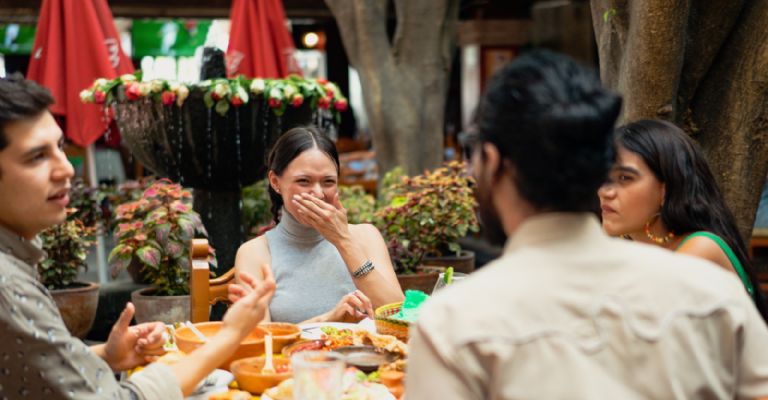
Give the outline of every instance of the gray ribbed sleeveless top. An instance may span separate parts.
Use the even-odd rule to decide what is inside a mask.
[[[271,267],[275,277],[276,289],[269,307],[272,321],[298,323],[331,310],[340,300],[345,295],[356,289],[349,272],[338,250],[316,230],[301,224],[283,208],[281,220],[275,228],[265,233],[271,257]]]

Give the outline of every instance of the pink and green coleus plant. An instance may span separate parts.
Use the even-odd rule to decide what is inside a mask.
[[[114,233],[117,244],[110,254],[109,259],[114,277],[133,262],[139,263],[142,272],[158,290],[157,295],[184,295],[189,293],[189,255],[191,239],[197,236],[208,236],[199,216],[191,207],[191,192],[166,179],[159,179],[147,188],[139,199],[119,205],[116,210],[116,226]],[[215,269],[215,257],[211,257]]]

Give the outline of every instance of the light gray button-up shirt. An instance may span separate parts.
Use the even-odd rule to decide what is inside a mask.
[[[70,335],[48,290],[36,280],[36,265],[45,255],[41,249],[39,240],[28,241],[0,226],[0,399],[130,399],[182,399],[182,394],[175,376],[166,365],[153,364],[126,382],[119,383],[107,363],[95,354],[80,340]]]
[[[768,396],[768,329],[736,275],[704,260],[655,247],[607,237],[593,215],[554,213],[529,218],[510,238],[501,257],[464,280],[435,294],[422,309],[417,325],[412,327],[406,389],[408,400],[433,399],[449,400],[510,399],[746,399]]]

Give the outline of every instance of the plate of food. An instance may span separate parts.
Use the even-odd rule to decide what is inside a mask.
[[[395,400],[395,398],[384,385],[368,381],[366,374],[354,368],[348,368],[345,372],[342,383],[343,396],[341,397],[345,400]],[[261,396],[261,400],[292,400],[294,380],[289,379],[282,382],[277,386],[266,390]]]
[[[339,330],[348,330],[352,331],[357,330],[367,330],[374,333],[376,332],[374,324],[365,324],[364,320],[359,323],[326,322],[308,323],[299,325],[302,331],[301,338],[310,340],[321,339],[324,333],[321,328],[330,327]]]

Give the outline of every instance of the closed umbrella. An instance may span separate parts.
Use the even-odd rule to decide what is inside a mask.
[[[56,100],[50,111],[54,114],[65,117],[64,133],[71,141],[80,146],[85,147],[95,142],[107,129],[108,122],[100,108],[81,103],[79,96],[80,91],[88,87],[98,78],[110,79],[126,73],[132,73],[134,69],[129,59],[122,50],[119,36],[115,27],[112,15],[106,0],[44,0],[42,4],[27,78],[36,81],[50,90]]]
[[[286,19],[281,0],[234,0],[231,8],[230,17],[231,22],[229,43],[226,55],[227,67],[227,73],[231,78],[241,74],[249,77],[280,78],[284,77],[291,73],[300,73],[298,67],[293,58],[294,46],[293,40],[286,26]]]

